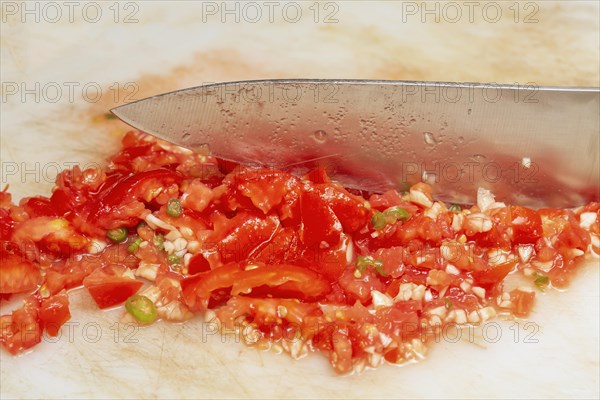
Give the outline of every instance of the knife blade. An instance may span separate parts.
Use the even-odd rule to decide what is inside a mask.
[[[499,200],[535,207],[547,206],[570,207],[598,200],[600,193],[600,88],[552,87],[466,83],[353,80],[264,80],[209,84],[158,95],[130,103],[110,110],[122,121],[140,130],[178,145],[195,150],[209,148],[212,155],[240,163],[278,168],[301,174],[315,167],[322,167],[335,179],[352,188],[380,192],[390,189],[405,190],[412,184],[422,181],[432,184],[436,198],[463,204],[475,203],[478,187],[491,189]]]

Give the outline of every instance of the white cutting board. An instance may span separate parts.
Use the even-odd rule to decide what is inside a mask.
[[[235,22],[235,14],[222,15],[222,2],[173,2],[168,5],[152,2],[121,3],[116,21],[113,2],[100,2],[103,14],[97,23],[87,22],[76,7],[71,24],[66,7],[58,23],[53,9],[39,10],[39,23],[32,14],[9,16],[3,7],[1,58],[3,90],[1,128],[2,184],[9,183],[17,198],[51,191],[53,175],[73,162],[83,165],[100,162],[118,147],[118,138],[126,128],[117,121],[105,122],[100,116],[136,89],[133,99],[206,82],[268,78],[361,78],[490,82],[599,86],[599,11],[597,2],[535,2],[534,7],[502,1],[502,16],[497,23],[493,8],[483,17],[481,4],[474,9],[473,23],[463,2],[438,3],[440,23],[434,21],[436,15],[413,10],[421,2],[297,2],[303,13],[296,24],[293,4],[282,17],[283,2],[274,9],[272,24],[265,4],[258,2],[262,15],[255,24],[256,13],[240,4],[240,23]],[[73,319],[57,342],[46,341],[29,354],[14,358],[0,351],[0,397],[5,398],[160,398],[411,398],[424,397],[447,398],[599,398],[599,266],[597,260],[586,264],[567,292],[540,295],[531,325],[502,321],[471,340],[466,332],[456,344],[451,336],[433,346],[426,361],[401,367],[386,366],[356,376],[336,377],[323,357],[314,354],[298,362],[270,352],[259,352],[231,339],[226,343],[198,319],[182,325],[159,323],[135,332],[121,330],[117,338],[112,327],[119,313],[97,311],[84,290],[71,293]],[[39,103],[31,93],[21,97],[24,89],[33,90],[39,81]],[[463,14],[457,23],[454,10],[457,4]],[[95,103],[96,88],[100,86],[103,96]],[[95,19],[94,9],[87,8],[87,19]],[[124,24],[126,15],[139,22]],[[6,94],[17,84],[18,94]],[[323,23],[327,15],[338,22]],[[74,97],[69,99],[69,87],[74,87]],[[63,89],[57,100],[55,88]],[[87,84],[87,97],[80,91]],[[502,336],[494,343],[497,331]]]

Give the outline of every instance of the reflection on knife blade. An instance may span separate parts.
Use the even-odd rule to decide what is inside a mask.
[[[326,162],[329,173],[347,186],[373,191],[404,187],[422,180],[432,184],[443,199],[463,203],[474,203],[473,195],[478,187],[488,188],[509,201],[530,206],[575,206],[599,197],[600,188],[599,153],[599,88],[569,88],[457,83],[345,80],[270,80],[213,84],[172,92],[131,103],[111,110],[123,121],[143,131],[188,148],[208,144],[214,156],[243,163],[268,165],[278,168],[305,165],[307,169]]]

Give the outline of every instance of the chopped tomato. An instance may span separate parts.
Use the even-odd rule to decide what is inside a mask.
[[[17,226],[13,234],[13,239],[16,243],[21,244],[31,241],[42,243],[44,249],[67,256],[71,254],[75,251],[84,249],[89,244],[89,239],[79,233],[65,218],[47,217],[39,217],[30,219]]]
[[[26,200],[23,205],[24,208],[31,217],[46,216],[57,216],[60,214],[54,208],[51,203],[49,199],[41,197],[31,197]]]
[[[291,192],[297,192],[300,187],[299,179],[290,174],[284,172],[271,169],[246,169],[239,169],[226,178],[225,181],[232,179],[234,187],[234,193],[239,193],[239,197],[245,197],[250,200],[252,205],[266,214],[273,209],[279,206],[286,200],[286,196]],[[243,199],[237,198],[243,205]]]
[[[517,206],[510,206],[511,225],[513,234],[512,242],[516,244],[524,244],[529,243],[534,244],[542,236],[542,223],[540,215],[533,210],[525,207]]]
[[[369,202],[372,208],[382,211],[395,206],[398,206],[408,211],[411,215],[416,213],[420,209],[414,204],[409,202],[402,199],[398,192],[394,190],[390,190],[382,194],[374,194],[369,197]]]
[[[4,315],[0,317],[0,341],[5,349],[13,355],[18,354],[40,343],[42,334],[42,330],[38,322],[38,316],[39,300],[33,296],[29,296],[25,301],[23,307],[13,311],[11,315]]]
[[[265,217],[258,215],[248,213],[239,214],[231,220],[224,220],[221,226],[215,225],[215,236],[213,240],[215,242],[215,248],[219,255],[222,263],[239,262],[247,258],[251,257],[256,253],[270,241],[279,227],[280,221],[273,215]]]
[[[336,186],[329,184],[322,185],[318,185],[318,189],[321,199],[328,205],[342,225],[345,232],[349,233],[353,233],[364,227],[370,220],[370,214],[365,207],[365,200],[350,193],[341,187]]]
[[[50,336],[57,336],[60,329],[63,324],[70,319],[71,315],[69,309],[69,304],[68,297],[65,291],[59,293],[46,299],[42,299],[39,311],[39,317],[42,328],[46,330]]]
[[[33,291],[37,286],[41,279],[41,273],[39,267],[34,265],[19,251],[12,246],[4,244],[0,246],[0,293],[6,294]]]
[[[385,286],[374,271],[370,270],[366,270],[362,272],[360,277],[355,277],[355,267],[346,269],[339,279],[339,283],[343,290],[352,298],[359,301],[363,304],[368,304],[371,299],[371,294],[374,289],[381,292],[385,292]]]
[[[202,253],[195,253],[190,259],[188,267],[188,274],[193,275],[202,272],[210,271],[210,265],[208,261]]]
[[[308,246],[315,246],[319,247],[323,243],[330,245],[335,245],[339,242],[342,229],[342,225],[333,211],[327,203],[315,189],[308,189],[303,191],[300,201],[301,215],[300,240]]]
[[[512,310],[515,316],[524,318],[529,315],[533,306],[535,298],[535,292],[531,291],[524,291],[519,289],[515,289],[510,292],[510,299],[512,306]]]
[[[512,271],[513,271],[517,261],[509,261],[486,269],[485,270],[475,271],[472,274],[474,280],[478,285],[486,287],[491,285],[495,285],[501,281]]]
[[[137,173],[133,173],[126,176],[117,178],[116,182],[109,186],[105,183],[103,187],[98,194],[94,196],[91,202],[88,219],[90,223],[97,223],[101,226],[106,229],[114,228],[114,224],[110,224],[114,218],[110,215],[123,204],[135,202],[139,198],[148,197],[153,190],[159,189],[172,183],[178,183],[182,179],[180,175],[168,169],[161,168],[153,170]],[[139,219],[139,214],[131,213],[126,213],[120,217],[119,224],[130,226],[135,225]]]
[[[402,247],[392,247],[390,248],[377,250],[374,255],[374,258],[381,261],[383,263],[382,268],[383,273],[387,276],[391,276],[393,278],[399,278],[404,272],[405,268],[404,261],[405,249]]]
[[[183,195],[182,206],[191,209],[195,211],[200,212],[204,211],[213,199],[214,195],[213,191],[200,180],[196,179],[189,183]]]
[[[285,227],[277,232],[269,242],[259,251],[255,255],[250,258],[255,261],[262,262],[266,264],[280,264],[291,263],[295,260],[297,260],[302,251],[302,247],[299,242],[300,240],[297,231],[289,227]]]
[[[4,241],[8,241],[11,239],[14,228],[15,223],[10,216],[10,211],[4,208],[0,208],[0,240]]]
[[[122,303],[137,292],[142,287],[143,283],[125,275],[126,268],[116,265],[111,265],[101,269],[97,269],[83,280],[83,284],[90,294],[100,309],[102,309],[114,306]]]

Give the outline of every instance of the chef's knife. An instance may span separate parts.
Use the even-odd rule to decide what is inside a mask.
[[[212,155],[236,162],[284,169],[300,174],[317,166],[324,167],[334,178],[351,187],[378,192],[390,189],[405,190],[409,185],[419,181],[431,182],[438,198],[459,203],[474,203],[478,186],[491,189],[499,200],[538,207],[543,205],[569,207],[600,199],[600,88],[552,87],[459,83],[351,80],[266,80],[210,84],[163,94],[127,104],[111,110],[117,117],[135,128],[184,147],[198,149],[208,146]]]

